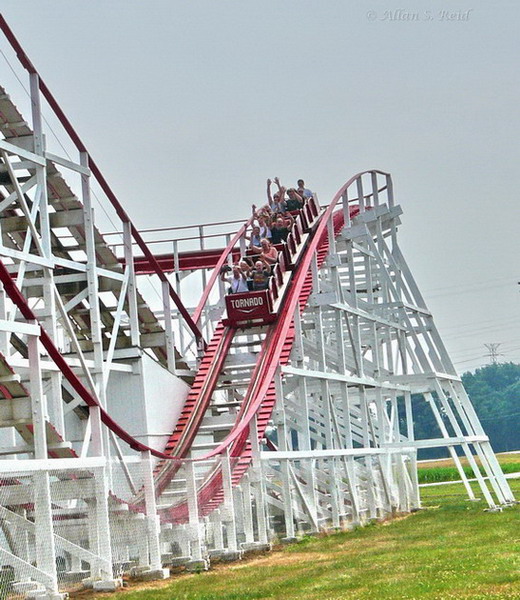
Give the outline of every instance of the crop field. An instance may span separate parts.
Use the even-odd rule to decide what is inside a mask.
[[[375,523],[355,531],[305,538],[296,544],[277,548],[269,554],[247,558],[237,563],[215,566],[210,572],[198,574],[180,574],[165,582],[142,585],[132,584],[117,594],[75,594],[70,598],[112,598],[116,600],[350,600],[450,600],[455,599],[482,600],[486,599],[505,600],[520,599],[520,505],[497,512],[486,512],[484,502],[467,502],[461,483],[422,488],[423,510],[382,523]],[[515,495],[520,498],[520,480],[510,480]],[[513,455],[515,460],[501,459],[502,463],[514,463],[519,455]]]
[[[459,480],[460,476],[458,471],[451,459],[444,459],[419,463],[418,474],[419,483],[430,483]],[[520,453],[497,454],[504,474],[515,473],[520,473]],[[473,473],[466,458],[462,458],[461,463],[468,478],[474,477]],[[476,462],[480,465],[479,457],[476,457]],[[484,474],[484,469],[480,467],[481,472]]]

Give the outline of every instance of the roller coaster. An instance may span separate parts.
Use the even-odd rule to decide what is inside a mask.
[[[391,175],[375,169],[355,174],[324,207],[313,197],[297,212],[290,235],[280,251],[267,290],[229,295],[219,273],[245,253],[253,215],[245,220],[139,231],[4,19],[0,16],[6,51],[2,53],[21,83],[18,102],[28,107],[29,121],[3,86],[0,90],[0,569],[1,597],[61,599],[76,585],[104,591],[117,590],[125,573],[140,579],[167,578],[171,566],[204,571],[214,560],[238,560],[246,552],[269,549],[274,540],[291,541],[301,535],[349,527],[421,508],[417,472],[417,451],[424,448],[447,448],[471,500],[476,496],[460,460],[463,455],[472,469],[481,495],[491,509],[514,503],[513,496],[400,249],[397,236],[402,210],[395,201]],[[438,427],[437,438],[417,438],[417,418],[431,410]],[[115,229],[102,235],[96,224],[95,201],[109,217]]]

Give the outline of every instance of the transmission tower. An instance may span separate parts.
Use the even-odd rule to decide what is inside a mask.
[[[483,356],[488,356],[490,360],[490,364],[497,364],[498,362],[498,358],[499,356],[503,356],[503,354],[498,352],[498,348],[500,347],[501,343],[490,343],[488,344],[484,344],[489,353]]]

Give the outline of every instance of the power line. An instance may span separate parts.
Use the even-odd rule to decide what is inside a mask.
[[[491,283],[504,282],[504,283],[512,280],[512,277],[508,276],[503,276],[503,277],[484,280],[477,282],[462,283],[445,286],[430,288],[423,288],[422,291],[423,293],[428,294],[431,292],[447,291],[459,288],[466,289],[470,286],[480,286]]]

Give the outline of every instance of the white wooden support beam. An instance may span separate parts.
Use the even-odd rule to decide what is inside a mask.
[[[244,521],[245,544],[252,544],[254,540],[253,511],[252,502],[252,494],[251,485],[249,477],[249,474],[246,473],[241,482],[240,486],[242,494],[242,498]]]
[[[120,466],[123,472],[132,494],[137,494],[138,490],[131,475],[129,468],[121,449],[118,439],[114,433],[110,430],[110,440],[113,446],[116,451],[117,458]]]
[[[268,530],[267,509],[266,502],[267,494],[261,458],[260,446],[258,436],[257,418],[255,416],[251,422],[250,429],[250,435],[252,458],[252,467],[250,470],[250,474],[255,501],[258,532],[258,539],[261,544],[268,544]]]
[[[162,291],[163,311],[164,316],[165,330],[168,369],[172,372],[175,372],[176,367],[175,354],[175,342],[172,321],[173,320],[171,308],[171,301],[169,291],[169,286],[168,282],[161,282]]]
[[[6,331],[2,325],[9,324],[10,327],[12,323],[11,319],[7,319],[8,314],[7,309],[6,296],[5,289],[2,283],[0,283],[0,352],[5,356],[9,356],[9,350],[10,332]],[[0,232],[0,240],[1,238],[1,230]],[[39,333],[35,335],[39,335]]]
[[[153,465],[150,451],[143,451],[141,454],[141,460],[146,510],[149,556],[149,565],[152,570],[157,570],[162,568],[160,545],[160,530],[159,517],[157,510],[153,473]]]
[[[91,170],[87,167],[85,167],[79,164],[49,152],[45,152],[45,158],[50,161],[54,163],[76,172],[87,176],[91,176]]]
[[[458,403],[460,408],[459,413],[466,426],[468,433],[478,435],[485,435],[484,431],[473,406],[466,393],[461,381],[449,380],[448,385],[452,391],[452,396],[454,403]],[[508,503],[515,502],[514,496],[488,440],[479,444],[488,462],[490,470],[493,474],[501,488],[502,492]]]
[[[31,402],[31,409],[33,416],[33,427],[35,454],[35,459],[47,459],[47,447],[46,428],[45,424],[47,413],[45,397],[43,393],[42,375],[40,363],[39,338],[32,334],[28,339],[28,349]]]
[[[90,315],[94,361],[93,378],[95,386],[95,393],[98,397],[101,406],[106,408],[106,398],[104,380],[103,355],[102,322],[99,301],[99,293],[94,221],[94,213],[91,200],[91,194],[89,177],[81,173],[81,183],[85,226],[84,231],[87,259],[86,271],[89,294],[88,300],[90,308]],[[96,437],[96,450],[106,451],[109,458],[110,451],[108,429],[102,427],[99,412],[93,411],[90,415],[94,415],[92,426],[93,438]],[[96,507],[96,527],[100,528],[104,518],[104,507]],[[89,157],[87,152],[83,151],[80,155],[80,164],[87,168],[89,164]],[[109,487],[112,488],[112,478],[111,463],[108,462],[107,474]],[[69,336],[75,345],[81,359],[81,353],[74,331]],[[64,317],[61,305],[61,300],[57,293],[56,300],[63,318],[68,322],[68,315]],[[92,381],[89,372],[86,380]],[[106,526],[108,532],[108,516]],[[103,501],[108,503],[108,497]]]
[[[228,551],[233,552],[238,552],[237,534],[235,517],[234,498],[232,484],[232,470],[228,448],[221,456],[222,481],[224,498],[224,506],[225,512],[224,519],[226,526]]]
[[[102,559],[99,564],[98,576],[105,580],[113,580],[112,569],[106,569],[106,565],[112,565],[112,551],[110,535],[110,527],[108,502],[109,494],[108,479],[106,471],[106,466],[98,468],[94,474],[95,498],[95,504],[92,517],[95,521],[91,524],[95,530],[95,544],[92,550]]]
[[[379,192],[378,188],[377,173],[372,171],[371,176],[371,181],[372,193],[373,205],[376,207],[380,206],[379,205]]]
[[[459,458],[453,447],[448,448],[451,457],[459,473],[459,475],[463,483],[469,498],[474,501],[475,496],[467,478]],[[450,437],[439,410],[431,393],[427,392],[424,396],[431,408],[438,426],[443,436],[446,438]],[[485,490],[482,490],[486,498],[486,500],[490,506],[494,505],[494,502],[490,495],[486,487]]]
[[[84,300],[88,298],[89,291],[88,288],[85,288],[64,305],[65,312],[69,312]]]
[[[194,467],[192,461],[187,461],[184,466],[186,477],[186,489],[189,518],[189,523],[193,534],[190,546],[192,560],[203,560],[203,541],[200,529],[201,526],[199,516],[198,498]]]
[[[131,342],[133,346],[139,346],[140,341],[139,318],[137,304],[137,286],[134,263],[132,238],[131,227],[131,223],[125,222],[123,226],[124,255],[126,268],[128,269],[129,276],[127,297],[128,297]]]
[[[327,223],[327,231],[329,247],[328,254],[333,256],[336,252],[336,241],[334,233],[334,228],[332,214]]]
[[[455,434],[460,437],[464,435],[460,426],[453,412],[452,408],[440,383],[436,379],[436,389],[438,397],[445,414],[448,418]],[[469,464],[473,471],[481,489],[487,500],[487,496],[483,488],[487,491],[487,485],[468,445],[463,443],[462,447]],[[475,448],[483,466],[487,473],[490,478],[489,480],[500,503],[505,503],[506,500],[502,492],[501,488],[497,483],[492,472],[487,472],[487,461],[481,450],[480,445],[476,443]],[[471,428],[467,433],[471,435]]]
[[[59,545],[61,549],[66,551],[91,564],[96,564],[103,561],[101,558],[89,551],[74,543],[69,540],[54,533],[53,535],[54,539]],[[4,519],[27,532],[34,534],[36,529],[35,523],[20,515],[15,512],[0,505],[0,513]],[[102,565],[106,571],[110,571],[113,566],[106,563]]]
[[[20,558],[2,547],[0,547],[0,557],[2,557],[2,563],[13,565],[15,569],[29,577],[39,582],[48,589],[53,591],[57,591],[57,578],[40,568],[36,567],[29,562]]]
[[[53,526],[51,502],[49,473],[45,471],[33,474],[34,503],[35,525],[36,559],[38,568],[46,572],[52,579],[52,586],[49,587],[53,591],[57,591],[58,587],[57,583],[56,554]]]
[[[91,375],[91,368],[89,368],[92,364],[92,369],[97,375],[97,369],[102,366],[103,354],[101,354],[101,364],[98,358],[94,357],[94,363],[87,363],[75,334],[74,328],[66,311],[61,298],[56,287],[54,290],[55,296],[55,303],[61,318],[61,323],[69,337],[72,347],[77,354],[79,363],[82,370],[82,374],[85,378],[95,397],[104,405],[104,387],[101,395]]]
[[[124,308],[125,299],[130,277],[130,270],[127,264],[125,268],[125,278],[122,283],[120,291],[112,328],[108,350],[106,354],[104,365],[104,377],[105,395],[106,392],[110,375],[112,362],[119,332]]]
[[[296,492],[300,498],[305,509],[311,521],[311,531],[315,532],[319,531],[319,525],[316,508],[309,500],[309,497],[295,472],[293,465],[287,460],[287,467]]]
[[[312,283],[313,293],[315,294],[319,293],[320,289],[319,271],[318,269],[317,256],[315,252],[311,261],[311,265]]]
[[[220,509],[217,509],[211,514],[214,539],[214,549],[217,551],[222,552],[224,551],[224,547],[223,526]]]
[[[360,213],[364,213],[365,211],[365,200],[364,196],[363,187],[362,175],[361,175],[356,178],[356,186],[359,204],[360,209]]]
[[[91,432],[91,439],[90,446],[92,455],[98,457],[104,457],[104,449],[103,426],[101,419],[101,414],[99,405],[93,407],[89,407],[89,420]],[[88,423],[87,428],[85,434],[88,434]],[[108,448],[107,450],[107,459],[108,457]]]
[[[34,164],[46,167],[46,162],[45,158],[39,155],[24,149],[14,144],[8,142],[3,139],[0,142],[0,149],[12,155],[18,156],[27,160]]]
[[[386,184],[387,192],[388,204],[389,208],[393,208],[394,204],[394,199],[393,182],[391,177],[388,173],[386,176]]]
[[[283,504],[286,538],[291,539],[295,537],[294,518],[292,493],[290,472],[288,464],[282,464],[281,468],[283,497]],[[279,409],[278,413],[280,418],[278,419],[277,426],[278,447],[282,450],[288,450],[288,438],[286,428],[287,421],[285,415],[283,387],[280,368],[278,368],[275,374],[275,386]]]
[[[283,498],[283,506],[286,538],[291,539],[295,538],[294,516],[291,484],[289,464],[284,462],[281,467]]]
[[[31,213],[26,202],[24,194],[13,170],[7,154],[1,149],[0,153],[8,170],[9,175],[12,183],[15,188],[18,201],[25,217],[26,217],[28,226],[40,256],[47,256],[43,249],[42,242],[39,234],[31,217]],[[38,184],[38,177],[37,182]]]
[[[26,335],[39,337],[41,329],[39,324],[35,323],[28,323],[3,319],[0,319],[0,332],[4,332],[15,333],[19,335],[25,336]]]
[[[14,202],[18,199],[17,189],[3,199],[0,203],[0,214]],[[38,180],[36,176],[33,176],[19,186],[24,195],[36,185]],[[8,171],[7,165],[4,171]],[[11,166],[14,171],[14,167],[12,164]],[[8,230],[9,226],[5,229]],[[9,223],[9,221],[6,222]]]
[[[347,189],[343,192],[342,199],[342,206],[344,218],[344,227],[350,227],[351,224],[350,211],[348,196],[348,189]]]
[[[381,381],[368,376],[360,377],[351,375],[347,375],[335,372],[323,371],[315,369],[299,368],[288,365],[281,368],[284,374],[290,374],[313,379],[320,379],[327,380],[331,382],[344,382],[353,385],[358,385],[365,386],[369,388],[379,388],[391,390],[409,391],[411,387],[400,383],[394,383],[391,381]]]
[[[409,472],[413,487],[412,494],[412,503],[414,507],[419,508],[421,507],[421,503],[419,491],[419,486],[417,470],[417,453],[413,451],[410,455],[410,467]],[[404,393],[407,435],[407,439],[410,441],[415,441],[414,424],[413,409],[411,392],[408,391]]]
[[[11,258],[17,261],[21,261],[30,262],[36,265],[43,267],[49,268],[53,268],[57,263],[54,259],[50,260],[39,256],[10,248],[0,243],[0,255],[7,256],[5,257]]]

